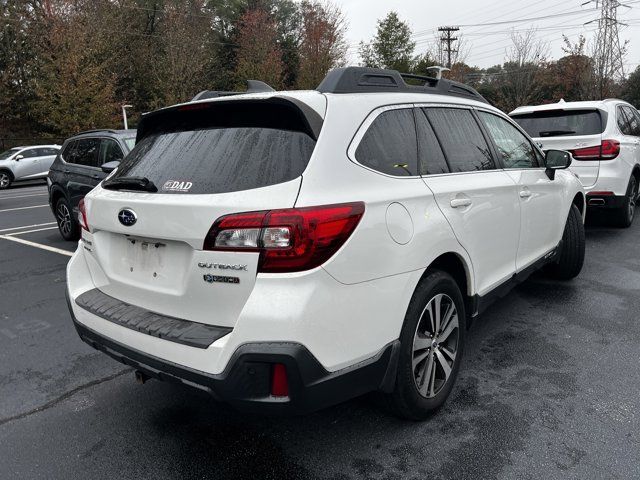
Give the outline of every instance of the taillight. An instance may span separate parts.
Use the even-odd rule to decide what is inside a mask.
[[[78,205],[78,220],[80,225],[82,229],[86,230],[88,233],[89,229],[84,199],[81,199]]]
[[[257,272],[270,273],[295,272],[312,269],[326,262],[345,242],[354,231],[364,212],[364,202],[354,203],[242,213],[224,216],[216,220],[205,238],[203,249],[208,250],[261,252]]]
[[[620,143],[615,140],[602,140],[601,144],[597,146],[581,148],[571,151],[574,159],[579,160],[610,160],[616,158],[620,151]]]
[[[289,397],[289,389],[286,368],[285,364],[273,364],[272,368],[271,387],[271,395],[277,397]]]

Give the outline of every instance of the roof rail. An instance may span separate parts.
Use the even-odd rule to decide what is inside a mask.
[[[118,133],[118,131],[114,129],[105,128],[103,129],[96,129],[78,132],[74,136],[103,132],[114,133]]]
[[[270,85],[258,80],[247,80],[247,90],[239,92],[237,91],[221,91],[205,90],[197,94],[191,101],[222,97],[227,96],[239,95],[249,93],[256,93],[271,92],[275,91]]]
[[[403,92],[448,95],[472,99],[485,103],[490,103],[473,88],[467,85],[446,79],[401,73],[395,70],[379,69],[363,67],[345,67],[331,70],[316,89],[323,93],[360,93],[383,92]],[[418,85],[409,84],[405,80],[419,81]]]

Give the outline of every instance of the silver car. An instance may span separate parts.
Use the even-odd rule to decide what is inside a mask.
[[[13,182],[17,181],[37,179],[42,179],[46,178],[50,167],[60,150],[60,145],[40,145],[32,146],[14,147],[0,154],[0,190],[8,188]]]

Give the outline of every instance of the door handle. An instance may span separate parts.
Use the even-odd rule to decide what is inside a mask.
[[[63,173],[65,174],[69,174],[70,172],[70,170],[68,169],[63,169]]]
[[[527,198],[531,197],[532,194],[530,190],[526,189],[519,191],[519,196],[522,198]]]
[[[455,198],[450,201],[451,208],[452,207],[453,208],[466,207],[471,205],[473,201],[469,198]]]
[[[101,177],[97,174],[93,174],[92,173],[91,178],[95,179],[99,179]]]

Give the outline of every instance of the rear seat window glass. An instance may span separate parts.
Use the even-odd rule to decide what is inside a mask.
[[[542,111],[519,115],[512,115],[512,117],[531,137],[538,138],[543,137],[566,136],[595,135],[603,133],[605,125],[599,112],[594,110],[556,110],[552,111]]]
[[[496,169],[490,149],[477,122],[470,111],[465,109],[433,108],[425,108],[424,110],[440,142],[452,173],[478,171]]]
[[[418,152],[420,167],[420,171],[422,175],[429,175],[449,173],[449,168],[437,138],[425,114],[424,110],[420,109],[416,109],[416,127],[418,138]]]
[[[141,140],[124,160],[114,178],[129,176],[146,177],[156,185],[159,193],[213,194],[253,189],[276,184],[295,179],[301,175],[306,167],[316,143],[307,133],[276,129],[252,127],[234,127],[179,131],[152,135]]]
[[[79,165],[94,167],[98,167],[98,151],[100,143],[100,140],[96,138],[85,138],[74,141],[66,148],[64,154],[64,159],[67,163],[71,163]]]
[[[383,112],[372,123],[361,140],[355,154],[356,159],[359,163],[372,169],[392,176],[414,176],[418,174],[416,126],[412,109],[396,109]]]

